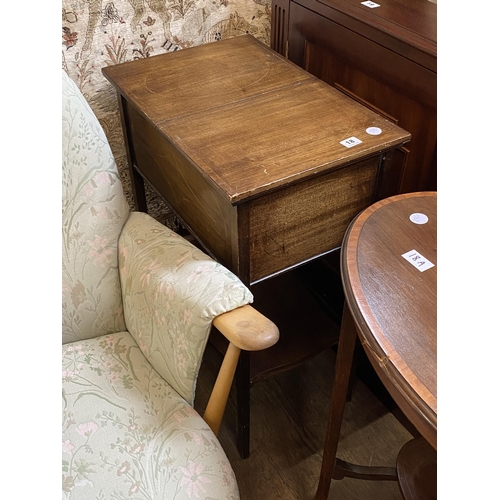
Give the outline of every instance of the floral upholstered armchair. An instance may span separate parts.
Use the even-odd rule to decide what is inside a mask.
[[[63,497],[78,499],[148,499],[177,500],[195,498],[224,500],[237,499],[239,495],[233,471],[216,436],[224,409],[240,349],[256,350],[273,345],[279,336],[276,326],[250,306],[252,295],[236,276],[147,214],[129,211],[114,159],[102,127],[75,83],[62,71],[62,121],[63,213],[62,217],[63,297],[62,399],[63,407]],[[203,419],[193,408],[197,375],[212,323],[229,339],[229,347]]]

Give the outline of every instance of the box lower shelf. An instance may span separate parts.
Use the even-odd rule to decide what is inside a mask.
[[[314,261],[296,269],[251,286],[251,290],[254,295],[254,307],[274,322],[280,330],[280,339],[277,344],[267,350],[250,353],[250,374],[251,384],[265,378],[296,367],[324,350],[338,344],[343,297],[339,283],[329,282],[330,276],[320,272],[321,263]],[[227,347],[227,341],[215,328],[212,332],[210,340],[220,352],[224,353]],[[319,276],[327,278],[326,282],[320,283]]]

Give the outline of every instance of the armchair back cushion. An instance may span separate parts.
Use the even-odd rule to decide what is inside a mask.
[[[105,334],[123,331],[125,327],[118,268],[118,238],[129,213],[129,206],[126,201],[114,159],[103,129],[82,94],[63,70],[62,107],[62,241],[63,281],[62,317],[63,343],[92,338]]]

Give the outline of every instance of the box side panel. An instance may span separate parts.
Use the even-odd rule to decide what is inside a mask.
[[[252,283],[339,247],[348,225],[357,214],[372,203],[380,159],[379,155],[342,168],[321,176],[298,183],[250,202],[249,217],[250,275]]]
[[[229,201],[222,196],[191,161],[171,144],[166,137],[162,134],[132,106],[128,105],[129,122],[136,163],[135,167],[166,201],[169,206],[212,256],[234,272],[238,273],[237,244],[237,209],[231,205]]]

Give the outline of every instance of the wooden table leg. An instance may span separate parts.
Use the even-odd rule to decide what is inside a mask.
[[[128,125],[130,121],[128,116],[126,100],[123,96],[119,95],[118,100],[122,129],[124,136],[124,142],[126,151],[132,190],[134,201],[134,210],[147,213],[147,204],[145,190],[144,180],[135,168],[134,166],[135,156],[132,145],[133,143],[130,139],[131,132]]]
[[[348,392],[354,353],[357,336],[355,325],[351,313],[345,304],[344,309],[341,327],[338,349],[335,366],[335,372],[329,414],[328,424],[319,483],[315,499],[318,500],[327,500],[331,480],[334,469],[346,399]]]
[[[145,190],[145,182],[141,175],[137,171],[134,167],[130,167],[131,178],[131,182],[134,199],[135,210],[138,211],[147,213],[147,204]]]
[[[250,353],[247,351],[241,351],[236,374],[237,402],[238,431],[237,446],[241,457],[245,459],[249,457],[250,451]]]

